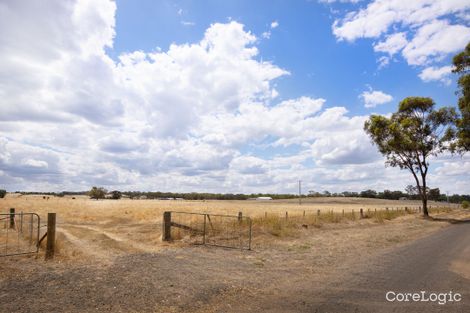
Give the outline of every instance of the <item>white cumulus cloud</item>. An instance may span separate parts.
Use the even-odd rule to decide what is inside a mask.
[[[392,96],[381,91],[375,90],[367,90],[369,91],[364,91],[359,97],[363,99],[365,108],[372,108],[377,106],[378,105],[384,104],[392,101],[393,97]]]
[[[238,22],[214,23],[196,40],[150,51],[130,51],[112,59],[106,50],[114,44],[116,3],[108,0],[49,0],[41,2],[8,1],[0,5],[0,157],[0,181],[7,190],[85,190],[95,185],[124,190],[214,191],[221,192],[290,192],[299,178],[316,188],[362,188],[368,186],[380,186],[377,174],[380,168],[387,178],[396,176],[396,171],[384,170],[383,161],[361,130],[367,116],[352,116],[345,107],[333,106],[325,108],[326,99],[303,96],[279,101],[276,80],[289,76],[289,71],[259,57],[257,37]],[[399,189],[403,180],[395,180]]]
[[[441,67],[428,67],[423,70],[419,75],[419,76],[422,80],[426,82],[433,81],[439,81],[447,85],[451,83],[449,76],[452,72],[452,66],[445,66]]]
[[[408,64],[414,66],[428,66],[432,63],[436,63],[441,61],[451,54],[463,49],[470,39],[470,28],[464,17],[468,15],[470,7],[470,2],[463,0],[451,0],[445,1],[423,0],[410,1],[404,0],[375,0],[360,9],[348,12],[342,17],[337,18],[333,24],[332,31],[338,40],[354,41],[360,38],[367,38],[380,39],[373,46],[375,52],[388,54],[388,60],[382,59],[378,67],[386,65],[392,56],[400,52]]]

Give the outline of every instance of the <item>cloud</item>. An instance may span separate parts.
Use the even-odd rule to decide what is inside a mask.
[[[269,30],[264,32],[261,35],[261,37],[266,39],[270,39],[271,35],[271,31]],[[270,25],[270,29],[274,29],[278,27],[279,25],[278,21],[272,21]]]
[[[0,147],[0,180],[8,190],[85,190],[96,184],[110,189],[237,192],[291,192],[298,178],[317,189],[378,187],[384,177],[397,186],[403,185],[403,180],[395,178],[397,172],[384,169],[382,160],[361,129],[367,116],[352,116],[346,108],[332,105],[325,107],[326,99],[303,96],[280,100],[275,86],[278,80],[289,77],[289,71],[259,57],[257,37],[237,21],[211,24],[198,40],[151,51],[130,51],[113,60],[106,52],[114,42],[116,5],[113,1],[51,1],[46,5],[33,2],[25,5],[19,1],[7,2],[0,11]]]
[[[318,2],[320,3],[324,3],[331,4],[336,2],[347,3],[357,3],[363,0],[319,0]]]
[[[380,42],[374,45],[374,51],[379,52],[383,52],[387,53],[391,56],[398,52],[407,45],[406,34],[403,32],[399,32],[401,33],[397,33],[387,36],[385,41]]]
[[[184,26],[195,26],[196,24],[194,22],[186,21],[181,21],[181,24]]]
[[[381,69],[388,66],[390,62],[390,57],[385,56],[381,56],[377,61],[378,64],[379,62],[379,67],[377,68]]]
[[[467,25],[465,18],[470,7],[470,2],[461,0],[439,1],[425,0],[413,1],[391,0],[374,0],[364,7],[358,10],[348,12],[342,17],[336,19],[332,26],[333,33],[339,41],[345,40],[351,42],[361,38],[367,38],[382,39],[378,42],[373,44],[374,51],[380,53],[387,53],[389,58],[400,52],[408,64],[414,66],[426,66],[444,60],[448,55],[463,49],[470,39],[470,29]],[[384,62],[379,62],[379,67],[383,67]]]
[[[434,61],[439,61],[449,54],[457,52],[464,47],[470,39],[470,27],[462,25],[452,25],[447,21],[435,20],[419,28],[414,37],[403,49],[403,56],[410,65],[424,65]]]
[[[439,81],[443,83],[444,84],[448,85],[452,82],[451,81],[448,76],[452,73],[452,66],[445,66],[441,67],[428,67],[423,70],[419,75],[419,76],[422,80],[426,82],[435,81]]]
[[[470,4],[466,1],[460,0],[454,0],[442,2],[429,0],[410,1],[394,0],[390,1],[386,0],[376,0],[369,3],[366,8],[355,11],[349,12],[344,18],[336,20],[333,26],[333,33],[341,40],[353,41],[359,38],[375,38],[387,32],[393,25],[400,24],[417,27],[435,19],[454,13],[460,13],[470,8]]]
[[[370,89],[369,91],[364,91],[359,97],[363,99],[365,108],[372,108],[377,106],[378,105],[384,104],[392,101],[393,97],[392,96],[381,91],[378,91]]]

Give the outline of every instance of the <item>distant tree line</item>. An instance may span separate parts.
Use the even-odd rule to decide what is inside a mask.
[[[319,192],[313,191],[309,191],[309,197],[349,197],[372,198],[394,200],[404,199],[405,198],[411,200],[420,200],[421,198],[416,186],[409,185],[405,188],[406,192],[400,191],[396,191],[384,190],[383,192],[379,192],[370,189],[359,192],[346,191],[338,193],[331,193],[328,191]],[[452,203],[460,203],[463,201],[470,201],[470,195],[463,195],[455,194],[447,196],[446,194],[441,194],[440,189],[438,188],[427,188],[428,199],[434,201],[439,201],[444,202],[448,201]]]
[[[17,193],[26,194],[46,195],[62,197],[66,195],[73,196],[86,195],[93,199],[103,199],[108,194],[110,199],[119,199],[123,196],[133,199],[138,199],[143,197],[147,199],[154,199],[177,198],[188,200],[246,200],[251,198],[264,197],[270,197],[273,199],[291,199],[298,198],[298,194],[276,194],[266,193],[236,194],[228,193],[224,194],[218,193],[199,193],[195,192],[187,193],[161,192],[121,191],[114,190],[108,193],[106,189],[99,187],[94,187],[88,191],[79,191],[75,192],[71,191],[55,192],[27,192],[17,191]],[[370,198],[396,200],[405,198],[411,200],[419,200],[420,196],[416,186],[409,185],[405,188],[405,192],[386,190],[379,192],[370,189],[359,192],[347,191],[337,193],[326,191],[321,192],[309,191],[307,195],[302,195],[302,197],[347,197]],[[455,203],[462,203],[462,201],[470,201],[470,195],[462,195],[456,194],[450,195],[442,194],[439,188],[428,188],[427,192],[430,200]],[[0,191],[0,198],[3,196]]]
[[[160,192],[149,192],[131,191],[126,192],[122,192],[123,195],[127,195],[131,198],[138,198],[144,196],[148,199],[175,198],[180,198],[186,200],[246,200],[251,198],[264,197],[270,197],[274,199],[288,199],[297,198],[299,195],[291,194],[265,194],[261,193],[253,194],[237,194],[227,193],[223,194],[217,193],[199,193],[195,192],[187,193]]]

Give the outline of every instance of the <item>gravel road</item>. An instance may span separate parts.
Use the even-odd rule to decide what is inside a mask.
[[[23,257],[0,260],[0,313],[7,312],[149,312],[270,312],[274,313],[299,312],[470,312],[470,223],[445,226],[439,223],[410,217],[403,220],[380,225],[339,225],[319,230],[304,230],[304,237],[281,240],[274,245],[251,251],[244,251],[196,246],[182,247],[167,245],[154,252],[142,252],[145,247],[135,246],[133,251],[121,247],[125,242],[120,240],[112,245],[115,254],[110,259],[104,258],[95,246],[89,245],[94,253],[81,255],[81,263],[46,262]],[[451,292],[462,294],[462,301],[440,305],[436,303],[386,302],[385,297],[386,291],[403,292],[418,292],[422,290],[429,292]],[[69,228],[71,235],[76,234],[82,228]],[[88,240],[83,233],[79,240]]]
[[[372,264],[363,264],[362,268],[343,281],[329,287],[322,304],[315,306],[315,312],[459,312],[470,312],[470,223],[462,223],[450,226],[429,236],[388,252]],[[388,302],[385,295],[389,291],[396,293],[414,293],[426,290],[428,296],[432,293],[461,293],[462,300],[439,304],[435,302],[397,302]],[[389,294],[389,298],[393,299],[393,294]]]

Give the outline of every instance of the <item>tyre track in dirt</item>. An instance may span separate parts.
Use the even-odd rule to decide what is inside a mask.
[[[110,257],[101,251],[103,251],[101,247],[89,241],[80,238],[72,234],[67,230],[62,227],[57,227],[57,231],[62,234],[63,234],[66,240],[74,246],[70,249],[78,249],[81,253],[106,262],[108,263],[111,262]]]
[[[84,229],[104,235],[113,240],[120,243],[126,247],[130,247],[130,250],[138,250],[135,252],[155,252],[161,249],[156,246],[150,245],[142,243],[137,242],[108,231],[95,227],[87,225],[69,225],[69,227],[72,227]]]
[[[65,253],[73,252],[78,250],[82,254],[108,263],[112,261],[114,257],[125,254],[131,253],[154,252],[159,251],[158,247],[136,242],[97,227],[86,225],[62,224],[57,230],[59,234],[63,234],[65,240],[62,244]]]

